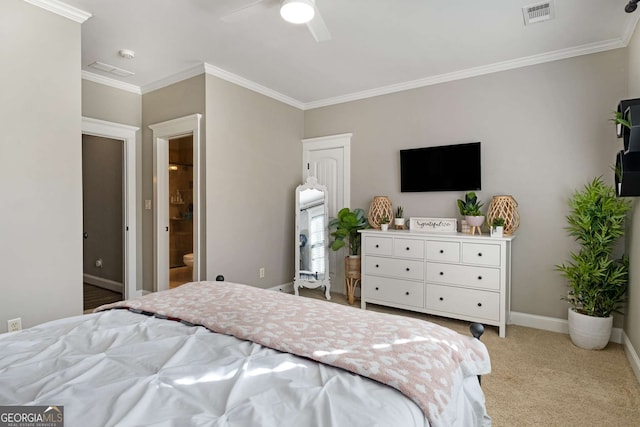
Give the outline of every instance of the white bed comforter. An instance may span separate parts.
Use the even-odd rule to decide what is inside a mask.
[[[397,390],[346,371],[225,335],[213,333],[203,327],[196,327],[121,310],[114,310],[52,322],[17,333],[0,336],[0,405],[64,405],[66,426],[297,426],[425,426],[429,424],[418,406]],[[455,393],[440,420],[442,425],[472,426],[491,424],[484,408],[484,398],[475,377],[468,377]]]

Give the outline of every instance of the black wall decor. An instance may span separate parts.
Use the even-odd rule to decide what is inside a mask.
[[[629,122],[630,126],[617,126],[617,136],[623,138],[623,145],[624,149],[619,152],[616,157],[615,168],[615,174],[616,192],[618,196],[640,196],[640,98],[636,99],[622,100],[618,105],[618,112]]]

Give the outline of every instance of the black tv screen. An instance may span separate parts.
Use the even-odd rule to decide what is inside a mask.
[[[400,150],[401,182],[401,192],[457,191],[464,191],[481,190],[481,147],[480,142],[471,143]]]

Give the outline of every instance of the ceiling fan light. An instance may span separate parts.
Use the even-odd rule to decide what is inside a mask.
[[[313,19],[315,12],[314,4],[312,0],[283,0],[281,4],[280,14],[285,21],[296,24],[301,24],[309,22]]]

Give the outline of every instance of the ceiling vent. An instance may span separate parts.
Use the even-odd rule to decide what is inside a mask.
[[[103,71],[119,76],[124,77],[128,77],[134,75],[135,73],[111,65],[96,61],[96,62],[89,64],[88,67],[94,68]]]
[[[550,20],[554,18],[554,9],[552,1],[548,1],[526,6],[522,8],[524,20],[524,24],[527,25],[546,21]]]

